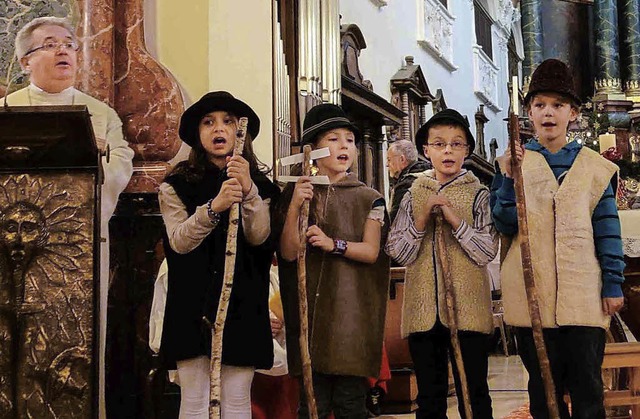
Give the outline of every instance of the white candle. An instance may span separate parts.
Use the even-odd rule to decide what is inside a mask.
[[[519,93],[518,80],[518,76],[513,76],[512,79],[512,105],[513,113],[517,115],[519,114],[519,110],[518,108],[519,102],[519,98],[518,91]]]
[[[616,138],[615,134],[611,134],[607,133],[608,134],[602,134],[598,137],[600,153],[602,153],[609,149],[610,147],[616,148]]]

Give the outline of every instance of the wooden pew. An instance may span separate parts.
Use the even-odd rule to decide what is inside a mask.
[[[640,418],[640,342],[624,342],[622,343],[607,343],[605,350],[605,354],[602,368],[628,368],[628,373],[629,379],[628,386],[629,390],[613,390],[605,391],[604,400],[605,407],[624,406],[630,406],[631,418]]]

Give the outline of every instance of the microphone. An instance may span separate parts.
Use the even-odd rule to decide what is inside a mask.
[[[3,105],[5,110],[7,110],[9,106],[8,107],[7,96],[9,95],[10,87],[15,83],[16,83],[20,84],[24,82],[24,79],[28,74],[23,71],[21,71],[10,79],[7,85],[5,93],[3,99],[4,105]]]

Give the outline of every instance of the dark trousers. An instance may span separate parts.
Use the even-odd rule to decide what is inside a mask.
[[[462,419],[466,419],[458,370],[454,360],[449,329],[437,321],[433,329],[427,332],[416,333],[409,335],[408,341],[418,385],[418,390],[416,418],[441,419],[447,418],[448,366],[448,356],[450,355],[456,391],[458,398],[458,410]],[[459,336],[463,362],[467,380],[474,419],[492,419],[492,409],[487,380],[488,370],[489,335],[476,332],[460,331]]]
[[[318,413],[318,417],[324,419],[333,411],[335,419],[367,419],[366,400],[367,392],[369,387],[366,378],[362,377],[324,374],[313,372],[313,385]],[[298,411],[298,419],[308,419],[309,415],[303,381],[300,377],[300,401]]]
[[[564,326],[551,329],[543,329],[543,334],[556,390],[557,400],[561,418],[605,419],[605,412],[603,402],[604,397],[601,367],[604,355],[605,339],[605,331],[598,327]],[[534,419],[549,419],[544,388],[531,328],[516,328],[516,334],[520,356],[529,374],[528,390],[530,401],[530,412]],[[570,416],[563,396],[568,390],[571,400],[572,413]]]

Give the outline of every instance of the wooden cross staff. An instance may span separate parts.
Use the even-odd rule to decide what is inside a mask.
[[[211,355],[210,364],[210,384],[209,419],[217,419],[221,418],[221,364],[224,327],[234,279],[237,244],[237,237],[240,214],[240,203],[234,203],[230,208],[225,256],[224,277],[215,321],[212,327]],[[248,122],[248,118],[242,117],[239,121],[234,147],[233,156],[240,156],[244,146]]]
[[[531,255],[526,207],[526,200],[522,175],[522,169],[516,157],[516,147],[520,147],[520,140],[518,110],[519,99],[518,94],[518,79],[515,75],[512,80],[512,96],[511,111],[509,115],[509,140],[511,156],[511,171],[514,182],[514,187],[516,195],[516,204],[523,274],[534,341],[544,386],[547,405],[549,412],[550,418],[555,419],[560,417],[556,399],[556,393],[547,352],[544,340],[537,290],[535,284]]]
[[[308,228],[309,208],[310,202],[305,200],[300,212],[299,223],[299,245],[297,258],[298,290],[300,329],[299,343],[300,347],[304,389],[310,418],[318,419],[318,415],[312,380],[312,368],[309,347],[309,335],[307,294],[306,279],[306,253],[307,243],[306,232]],[[290,156],[280,159],[280,165],[286,165],[298,163],[303,163],[303,176],[310,176],[312,160],[330,156],[329,148],[325,148],[312,151],[308,144],[303,147],[303,153]],[[313,176],[311,183],[320,184],[330,184],[327,176]],[[301,177],[295,176],[281,176],[277,180],[287,182],[296,182]]]

